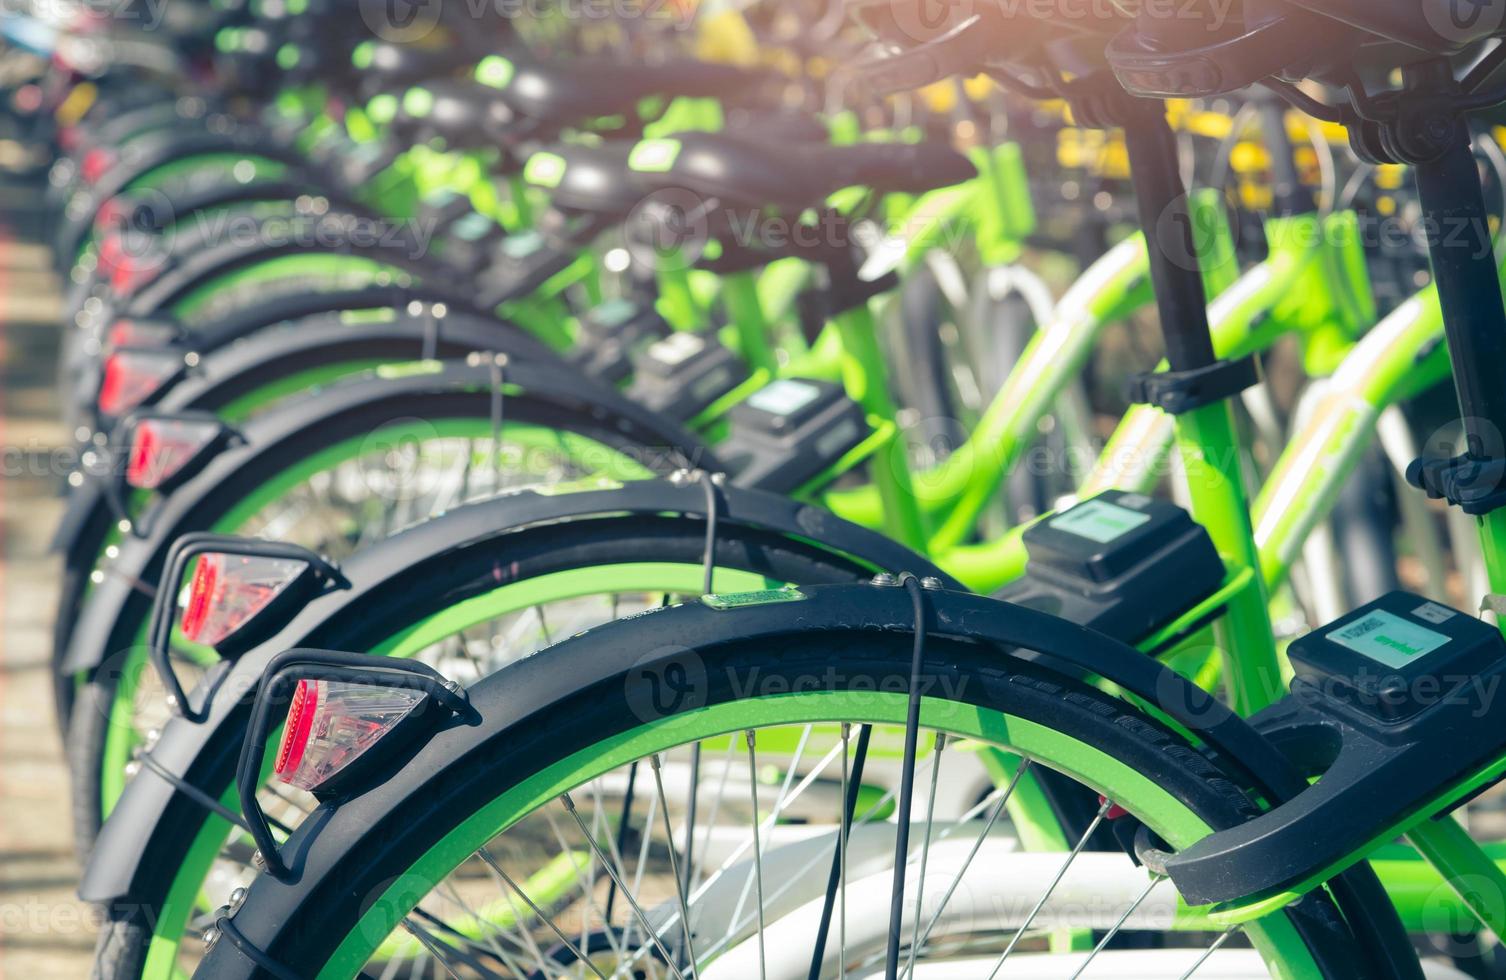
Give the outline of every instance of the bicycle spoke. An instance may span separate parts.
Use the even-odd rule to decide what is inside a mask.
[[[665,964],[674,975],[684,980],[682,973],[675,965],[668,951],[649,922],[646,915],[634,896],[626,889],[616,871],[606,859],[578,812],[570,793],[561,794],[560,800],[576,822],[591,848],[602,861],[604,870],[623,890],[623,895],[646,934],[658,949],[665,960]]]
[[[1004,811],[1010,798],[1031,765],[1030,759],[1023,759],[1011,780],[995,804],[982,829],[974,841],[970,850],[941,900],[937,909],[921,934],[917,946],[923,946],[936,926],[972,862],[981,848],[999,817]]]
[[[691,973],[695,974],[697,961],[695,954],[691,926],[691,918],[686,894],[684,881],[681,876],[676,857],[673,830],[669,814],[669,808],[664,792],[660,757],[656,754],[651,757],[657,792],[668,844],[668,852],[672,875],[674,879],[685,946],[685,950]]]
[[[937,732],[934,738],[934,762],[932,768],[923,841],[916,889],[914,919],[911,945],[905,970],[905,975],[913,971],[919,943],[919,936],[923,914],[923,904],[924,884],[934,819],[935,804],[941,766],[941,756],[946,743],[944,734]],[[905,874],[908,867],[896,869],[896,873]]]
[[[1138,895],[1100,940],[1069,980],[1075,980],[1082,975],[1097,956],[1118,933],[1128,919],[1149,896],[1155,887],[1163,880],[1161,876],[1153,874],[1145,889]]]
[[[754,865],[757,895],[759,970],[760,980],[766,980],[766,951],[764,945],[764,935],[765,931],[762,862],[762,851],[759,835],[759,818],[757,787],[758,775],[756,756],[756,738],[751,728],[745,732],[749,764],[749,783],[753,817],[752,822]]]
[[[574,957],[589,968],[602,980],[608,979],[582,951],[580,947],[573,943],[555,923],[552,918],[528,895],[526,891],[511,878],[484,846],[476,852],[481,859],[528,907],[551,931]]]
[[[1100,806],[1094,818],[1070,852],[1045,892],[1028,914],[1026,918],[1014,934],[989,975],[989,980],[993,980],[1018,944],[1067,872],[1073,862],[1083,849],[1112,806],[1111,801],[1105,800]]]
[[[1220,934],[1209,947],[1178,980],[1188,980],[1227,940],[1234,933],[1232,928]]]

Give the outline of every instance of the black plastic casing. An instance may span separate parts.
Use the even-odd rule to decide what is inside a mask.
[[[730,436],[718,446],[718,456],[724,461],[736,484],[781,493],[792,492],[809,482],[871,434],[864,410],[835,383],[803,379],[778,379],[729,411]]]
[[[1023,538],[1029,557],[1025,578],[999,593],[1000,598],[1056,615],[1130,643],[1139,640],[1213,593],[1224,581],[1225,568],[1207,532],[1177,505],[1137,493],[1109,490],[1046,517],[1025,530]]]
[[[580,318],[580,331],[575,347],[568,356],[568,360],[593,377],[610,384],[618,384],[628,379],[633,372],[635,354],[657,341],[670,336],[671,328],[661,315],[651,307],[628,300],[611,300],[596,307]]]
[[[1462,686],[1506,661],[1506,640],[1496,628],[1470,615],[1410,593],[1394,591],[1291,643],[1288,653],[1296,675],[1292,688],[1294,696],[1340,711],[1356,724],[1377,720],[1392,728],[1414,728],[1428,709],[1453,698]]]
[[[633,382],[624,392],[636,402],[653,411],[664,414],[680,422],[686,422],[700,414],[747,379],[750,373],[746,364],[736,353],[705,334],[679,331],[648,346],[633,362]]]

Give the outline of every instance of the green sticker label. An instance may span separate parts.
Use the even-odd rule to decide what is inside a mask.
[[[1075,506],[1050,521],[1048,526],[1082,537],[1106,544],[1149,522],[1150,516],[1104,500],[1095,499]]]
[[[419,360],[410,362],[384,364],[378,366],[375,370],[376,376],[385,379],[399,379],[409,377],[436,374],[442,372],[444,368],[444,363],[437,360]]]
[[[648,173],[660,173],[668,171],[673,165],[681,147],[680,141],[672,139],[647,139],[636,144],[630,153],[628,163],[631,170]]]
[[[1449,637],[1384,610],[1375,610],[1357,620],[1327,633],[1326,638],[1392,668],[1401,668],[1448,643]]]
[[[536,253],[545,246],[545,242],[541,234],[533,230],[529,229],[508,236],[501,242],[501,249],[505,257],[516,260],[522,260]]]
[[[537,186],[551,188],[557,187],[563,178],[567,165],[565,159],[557,154],[546,152],[539,152],[531,155],[525,165],[524,174],[525,180]]]
[[[422,87],[415,87],[408,90],[404,95],[402,104],[405,112],[413,118],[423,118],[429,115],[433,108],[435,99],[430,91]]]
[[[515,73],[515,66],[511,61],[501,56],[494,55],[485,58],[477,64],[474,73],[475,80],[492,88],[501,89],[509,85]]]
[[[788,416],[810,404],[819,397],[819,390],[816,386],[793,379],[781,379],[770,384],[756,392],[747,399],[747,403],[758,410],[781,416]]]
[[[388,124],[395,118],[399,104],[396,96],[389,93],[376,96],[368,103],[366,110],[367,117],[375,124]]]
[[[802,600],[807,597],[800,590],[792,587],[721,594],[706,594],[701,597],[702,603],[714,610],[728,610],[753,606]]]
[[[589,312],[590,319],[599,326],[610,329],[621,327],[638,315],[640,308],[635,302],[621,298],[615,298],[604,301]]]

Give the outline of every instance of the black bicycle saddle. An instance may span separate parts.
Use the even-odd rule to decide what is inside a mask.
[[[442,137],[451,149],[479,149],[523,138],[532,127],[524,125],[520,129],[518,116],[500,92],[479,82],[462,78],[436,78],[410,88],[402,94],[393,123],[398,133],[415,140],[425,141],[434,136]]]
[[[952,76],[969,76],[982,72],[1046,88],[1049,80],[1060,76],[1075,77],[1095,73],[1104,67],[1103,48],[1108,39],[1132,21],[1128,14],[1106,5],[1091,16],[1065,5],[1068,0],[1046,0],[1033,4],[949,5],[938,13],[927,0],[847,0],[847,11],[889,48],[889,53],[850,68],[857,82],[879,94],[915,89]]]
[[[921,192],[958,183],[977,175],[968,159],[942,143],[865,143],[843,146],[807,143],[773,144],[748,140],[731,134],[691,132],[662,141],[663,153],[651,169],[637,166],[639,180],[653,189],[683,189],[729,208],[762,208],[801,209],[816,204],[834,191],[851,186],[864,186],[880,192]]]
[[[1501,0],[1244,0],[1221,12],[1209,3],[1191,7],[1201,17],[1152,16],[1148,5],[1131,25],[1111,40],[1106,53],[1119,81],[1134,94],[1170,97],[1204,97],[1231,92],[1269,78],[1295,80],[1308,77],[1344,81],[1363,76],[1383,76],[1388,70],[1423,60],[1464,54],[1492,36],[1506,34],[1506,3]]]
[[[516,113],[542,120],[557,129],[568,128],[594,118],[634,112],[640,101],[651,96],[732,98],[746,94],[762,85],[767,75],[727,65],[690,60],[671,61],[659,64],[613,64],[585,61],[544,61],[508,55],[506,60],[512,67],[511,77],[497,88]]]
[[[625,215],[644,199],[645,191],[634,179],[628,163],[633,144],[625,141],[609,142],[594,145],[563,144],[530,158],[524,175],[530,182],[549,190],[552,204],[559,208],[608,217]]]

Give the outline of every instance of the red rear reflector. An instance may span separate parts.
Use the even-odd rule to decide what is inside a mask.
[[[106,358],[98,402],[99,410],[107,416],[120,417],[142,404],[179,370],[182,364],[181,358],[174,353],[163,351],[137,350],[117,350]]]
[[[220,433],[219,423],[207,420],[190,420],[171,418],[141,419],[134,427],[126,477],[131,486],[143,489],[155,489],[177,473]]]
[[[148,279],[150,275],[161,263],[161,258],[151,254],[136,254],[127,250],[124,244],[124,236],[120,236],[110,241],[122,243],[108,258],[102,249],[101,264],[109,263],[112,268],[110,280],[111,289],[118,296],[127,296]]]
[[[191,641],[211,646],[216,646],[253,618],[299,577],[308,566],[306,562],[296,559],[205,553],[197,558],[180,627],[185,637]]]
[[[319,701],[319,683],[300,679],[289,709],[288,715],[274,769],[279,777],[295,772],[302,763],[312,729],[315,714]]]
[[[301,681],[294,696],[276,758],[275,773],[281,781],[309,791],[317,790],[381,740],[427,697],[419,690],[337,681]]]
[[[81,174],[84,180],[90,184],[97,183],[112,166],[115,162],[114,154],[108,150],[96,147],[86,153],[81,165]]]

